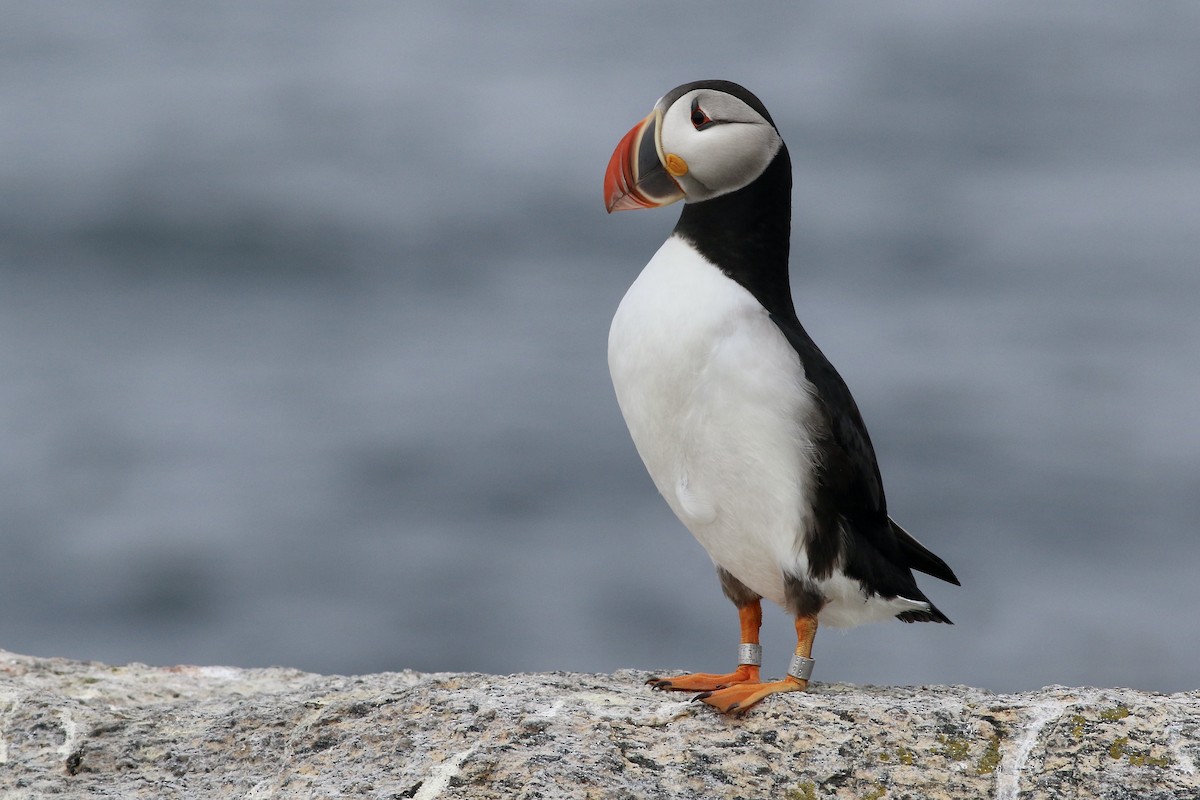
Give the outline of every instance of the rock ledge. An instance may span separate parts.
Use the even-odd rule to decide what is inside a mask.
[[[624,670],[611,675],[553,673],[512,675],[390,673],[351,677],[317,675],[284,669],[119,666],[0,653],[0,798],[34,798],[53,795],[141,798],[494,798],[781,798],[788,800],[827,798],[1200,798],[1200,692],[1163,695],[1119,689],[1047,688],[1037,692],[1003,695],[965,687],[862,687],[817,683],[809,693],[770,698],[742,720],[725,719],[706,707],[643,687],[647,673]]]

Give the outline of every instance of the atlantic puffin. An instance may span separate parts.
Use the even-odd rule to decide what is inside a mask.
[[[649,679],[655,689],[699,692],[695,698],[727,714],[741,714],[770,694],[806,689],[813,669],[812,644],[819,623],[844,627],[888,619],[951,623],[917,586],[913,570],[959,585],[949,566],[889,518],[877,459],[859,410],[845,383],[797,319],[789,282],[792,169],[787,148],[763,102],[742,86],[721,79],[687,83],[668,92],[620,141],[606,169],[604,191],[607,211],[650,208],[685,200],[677,225],[625,294],[611,324],[607,356],[617,400],[637,450],[660,494],[713,560],[722,589],[738,610],[741,632],[737,669],[725,674],[695,673]],[[798,644],[784,679],[766,683],[760,678],[762,597],[794,615]]]

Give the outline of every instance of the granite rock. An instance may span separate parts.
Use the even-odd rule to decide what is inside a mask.
[[[825,798],[1200,798],[1200,692],[1162,695],[1130,690],[1052,687],[1020,694],[995,694],[968,687],[880,687],[814,683],[809,692],[772,697],[740,719],[726,718],[684,696],[654,692],[643,684],[649,673],[624,670],[610,675],[552,673],[515,675],[386,673],[351,677],[318,675],[285,669],[119,666],[0,653],[0,798],[93,796],[132,798],[462,798],[780,798],[794,800]]]

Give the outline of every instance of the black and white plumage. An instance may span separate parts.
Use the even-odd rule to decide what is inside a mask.
[[[788,151],[763,103],[741,86],[724,81],[700,81],[675,88],[620,142],[605,177],[608,210],[653,207],[684,199],[686,203],[674,231],[630,287],[613,318],[609,339],[609,365],[616,394],[634,443],[660,493],[716,563],[726,593],[743,613],[743,641],[757,642],[758,597],[766,597],[795,615],[805,658],[818,622],[844,627],[894,617],[907,621],[949,622],[916,585],[913,569],[958,584],[953,570],[890,519],[874,450],[857,406],[841,377],[813,342],[795,315],[788,274],[791,215],[791,165]],[[724,711],[741,712],[767,694],[804,687],[806,680],[759,685],[757,668],[724,675],[655,679],[660,688],[702,690],[701,698]]]

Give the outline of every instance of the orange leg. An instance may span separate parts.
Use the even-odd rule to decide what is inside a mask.
[[[758,684],[760,680],[760,667],[756,665],[742,664],[733,672],[725,674],[694,673],[665,678],[652,678],[647,681],[654,689],[680,691],[707,692],[736,684],[747,683]],[[741,631],[741,643],[759,645],[759,634],[762,618],[761,604],[758,600],[738,608]]]
[[[727,714],[741,715],[764,698],[775,693],[806,690],[809,680],[788,674],[782,681],[763,683],[742,683],[704,692],[695,698]],[[804,659],[811,659],[812,646],[817,628],[817,619],[814,615],[797,617],[795,621],[798,642],[795,653]]]

